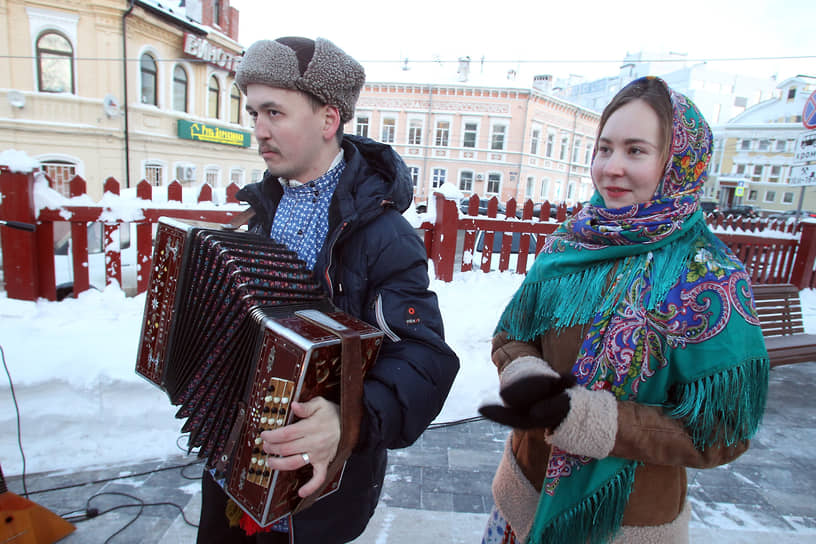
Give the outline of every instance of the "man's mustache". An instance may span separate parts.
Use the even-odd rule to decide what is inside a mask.
[[[267,152],[279,153],[279,149],[274,147],[262,145],[259,145],[258,150],[259,155],[264,153]]]

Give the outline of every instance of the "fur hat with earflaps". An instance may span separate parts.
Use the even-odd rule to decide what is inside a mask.
[[[360,91],[365,80],[364,68],[355,60],[331,42],[320,37],[315,40],[299,37],[283,37],[275,40],[260,40],[251,45],[244,55],[236,72],[236,82],[245,95],[248,85],[254,83],[300,91],[310,94],[322,102],[337,107],[343,124],[351,120]]]

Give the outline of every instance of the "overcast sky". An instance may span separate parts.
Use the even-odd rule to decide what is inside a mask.
[[[239,42],[246,47],[256,40],[291,35],[328,38],[363,63],[370,74],[377,70],[374,61],[388,61],[397,66],[406,57],[412,62],[440,60],[453,61],[466,54],[477,62],[484,56],[486,62],[511,61],[506,69],[517,68],[564,77],[574,73],[591,79],[616,74],[626,52],[680,52],[692,59],[709,59],[712,69],[761,76],[776,74],[782,79],[798,74],[816,75],[816,0],[725,0],[685,0],[681,2],[585,0],[550,0],[534,2],[519,0],[414,0],[390,2],[385,0],[280,2],[253,0],[230,0],[240,12]],[[811,58],[788,61],[731,61],[714,62],[710,59],[807,55]],[[533,65],[529,61],[552,61]]]

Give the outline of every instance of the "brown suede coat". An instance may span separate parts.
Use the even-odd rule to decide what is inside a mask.
[[[685,467],[706,468],[730,463],[748,449],[748,441],[730,447],[710,446],[703,451],[697,450],[681,422],[664,415],[663,408],[643,405],[629,401],[619,401],[618,406],[618,430],[610,456],[642,461],[643,465],[636,470],[634,486],[624,514],[623,525],[644,527],[667,524],[678,518],[686,502],[687,480]],[[574,364],[583,335],[583,327],[578,326],[541,336],[538,342],[521,342],[508,340],[503,332],[493,339],[492,359],[500,374],[510,362],[524,356],[533,356],[546,360],[555,372],[568,373]],[[551,448],[545,438],[545,429],[513,430],[510,446],[520,470],[540,494]]]

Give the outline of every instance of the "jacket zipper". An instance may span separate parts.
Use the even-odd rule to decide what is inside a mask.
[[[333,237],[330,243],[327,262],[327,266],[324,274],[329,292],[329,299],[333,302],[334,294],[334,287],[330,275],[330,271],[333,259],[333,251],[336,243],[342,232],[347,226],[349,222],[344,221]],[[342,292],[342,286],[340,285],[339,291]]]

